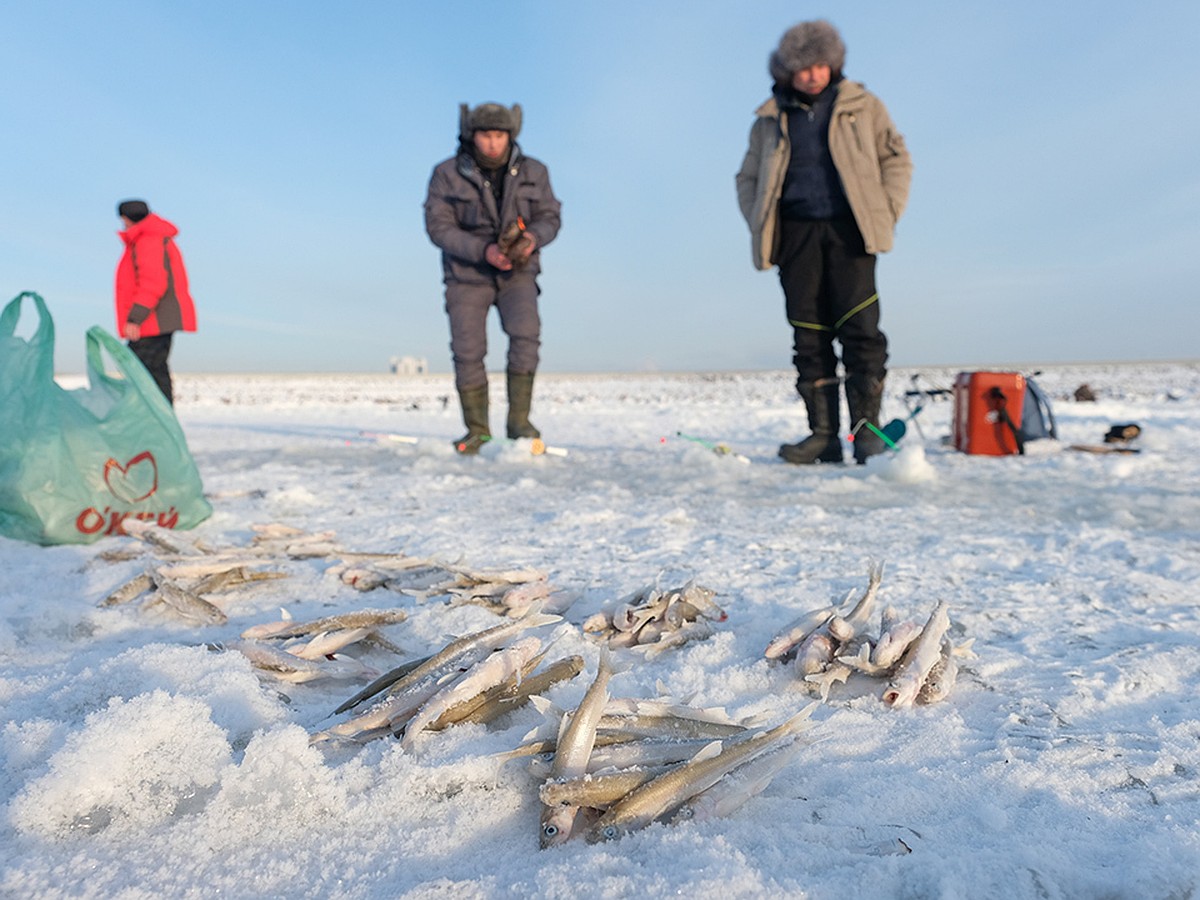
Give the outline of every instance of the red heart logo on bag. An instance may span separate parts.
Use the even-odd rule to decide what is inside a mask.
[[[104,467],[104,480],[112,494],[124,503],[138,503],[150,497],[156,492],[158,484],[157,466],[151,451],[145,451],[132,458],[123,466],[114,459],[108,459]]]

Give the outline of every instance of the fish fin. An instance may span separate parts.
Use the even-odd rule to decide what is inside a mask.
[[[953,647],[953,655],[968,659],[973,659],[977,658],[977,654],[972,650],[976,639],[972,637]]]
[[[877,584],[881,582],[884,569],[884,561],[880,560],[872,560],[868,566],[868,573],[869,581],[873,584]]]
[[[549,643],[534,656],[529,662],[527,666],[517,670],[515,680],[515,686],[519,687],[527,676],[525,672],[532,673],[542,662],[557,639],[552,639]]]
[[[570,711],[564,711],[559,722],[555,738],[557,744],[562,741],[563,736],[566,730],[574,716],[575,710]]]
[[[857,604],[857,599],[855,596],[855,589],[851,588],[844,597],[840,604],[835,604],[834,609],[834,614],[844,616],[850,615],[853,609]]]
[[[735,723],[748,728],[758,727],[765,724],[770,719],[765,712],[744,717]]]
[[[719,740],[714,740],[709,743],[699,750],[690,760],[690,762],[701,762],[705,760],[710,759],[720,754],[723,748],[723,743]]]
[[[544,731],[542,726],[538,726],[527,732],[522,738],[522,744],[526,744],[542,738]]]
[[[294,619],[293,615],[290,611],[283,607],[280,607],[281,620],[290,622],[295,620]]]
[[[599,666],[607,670],[610,677],[629,671],[633,667],[631,662],[627,660],[619,661],[615,659],[607,644],[602,644],[599,661]]]
[[[564,710],[542,695],[530,695],[529,701],[537,711],[548,718],[558,718],[562,716]]]
[[[791,733],[799,730],[803,727],[807,727],[806,722],[812,715],[814,711],[822,705],[820,701],[812,701],[778,727],[785,732]]]
[[[530,607],[529,611],[515,618],[523,621],[527,621],[527,627],[534,628],[562,621],[563,617],[561,615],[544,613],[540,611],[543,604],[539,603]]]

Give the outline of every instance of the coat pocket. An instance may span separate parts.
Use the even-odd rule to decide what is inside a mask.
[[[481,221],[481,211],[477,197],[453,195],[446,198],[454,214],[455,220],[459,226],[465,230],[473,230],[478,227]]]
[[[515,194],[517,213],[528,222],[534,221],[541,206],[542,199],[540,186],[535,181],[518,181],[515,186]]]

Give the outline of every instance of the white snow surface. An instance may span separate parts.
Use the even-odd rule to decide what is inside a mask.
[[[96,602],[154,562],[154,554],[107,562],[102,551],[143,546],[129,537],[47,549],[0,538],[0,801],[0,895],[7,897],[272,897],[397,898],[576,897],[1187,898],[1200,893],[1200,363],[1048,366],[1037,379],[1053,400],[1061,439],[1031,443],[1025,457],[967,456],[948,447],[952,402],[928,398],[898,452],[859,466],[792,467],[776,459],[776,446],[807,431],[788,372],[538,377],[533,420],[568,457],[532,456],[521,445],[493,443],[477,458],[458,458],[449,442],[462,432],[450,377],[177,375],[177,411],[216,512],[187,536],[220,547],[248,547],[254,524],[281,523],[312,532],[332,531],[346,550],[400,552],[482,568],[536,567],[578,598],[550,630],[560,655],[583,654],[586,671],[547,693],[559,708],[577,705],[595,672],[599,651],[578,626],[603,605],[658,579],[665,586],[696,578],[729,613],[712,638],[646,660],[618,650],[628,667],[611,680],[614,697],[670,697],[777,724],[811,700],[789,667],[762,658],[768,639],[796,615],[863,589],[871,561],[884,562],[880,601],[922,621],[940,600],[948,601],[954,639],[976,641],[948,700],[898,711],[883,705],[879,680],[855,675],[815,711],[807,745],[762,793],[724,819],[647,827],[615,842],[538,850],[538,783],[523,765],[496,761],[544,719],[529,706],[490,726],[467,725],[424,736],[409,753],[391,738],[350,749],[308,744],[308,736],[362,681],[264,682],[240,654],[207,649],[287,610],[299,621],[364,607],[409,609],[409,620],[384,632],[414,657],[499,620],[487,609],[345,586],[322,557],[289,563],[289,578],[244,586],[219,600],[230,622],[203,628],[135,604],[98,609]],[[954,369],[903,369],[890,375],[884,417],[905,416],[904,389],[950,385]],[[1129,421],[1142,426],[1139,455],[1099,455],[1069,450]],[[750,465],[676,436],[680,432],[730,444]],[[403,660],[382,649],[353,650],[379,672]],[[503,428],[503,376],[492,378],[493,429]],[[365,431],[418,436],[415,446],[362,435]],[[1074,402],[1074,389],[1086,382],[1098,401]]]

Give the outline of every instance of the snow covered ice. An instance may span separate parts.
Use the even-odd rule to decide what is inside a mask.
[[[17,897],[595,897],[1186,898],[1200,891],[1200,364],[1050,366],[1037,379],[1053,401],[1061,440],[1030,443],[1026,457],[969,457],[946,446],[952,403],[929,400],[900,447],[862,467],[790,467],[774,457],[778,444],[804,435],[804,416],[787,372],[539,377],[532,419],[569,457],[536,456],[500,441],[475,458],[456,457],[449,442],[462,432],[449,376],[177,376],[177,410],[216,512],[188,537],[216,546],[246,546],[256,524],[280,523],[334,538],[346,550],[399,552],[482,568],[535,567],[577,598],[553,633],[558,651],[585,655],[586,672],[548,692],[560,708],[576,705],[595,671],[599,649],[577,626],[604,604],[656,580],[711,586],[728,616],[712,638],[633,663],[610,683],[614,697],[673,697],[778,724],[811,700],[789,668],[762,658],[772,634],[800,613],[862,589],[872,560],[885,563],[879,602],[923,620],[940,600],[948,601],[954,640],[976,640],[948,700],[901,711],[884,706],[879,680],[854,675],[814,712],[810,741],[764,792],[724,819],[647,827],[614,843],[539,850],[537,782],[521,765],[496,762],[542,720],[530,706],[487,728],[469,724],[426,736],[408,753],[393,739],[353,749],[309,745],[308,736],[361,681],[264,682],[240,654],[208,649],[287,609],[298,621],[365,607],[406,606],[410,617],[385,633],[414,657],[498,620],[486,609],[347,587],[321,558],[293,562],[288,576],[223,594],[227,625],[198,627],[136,604],[97,609],[96,602],[146,568],[148,556],[109,560],[104,551],[141,547],[130,537],[49,549],[0,539],[1,895]],[[1075,453],[1069,444],[1097,444],[1113,423],[1140,424],[1139,455]],[[900,398],[916,370],[895,370],[890,378],[884,418],[907,415]],[[675,436],[679,432],[730,445],[750,466]],[[380,649],[354,654],[380,672],[400,661]],[[949,386],[955,371],[920,369],[921,384]],[[493,379],[493,424],[503,423],[503,378]],[[1069,399],[1083,382],[1097,392],[1094,404]],[[416,445],[375,438],[362,432],[416,436]]]

